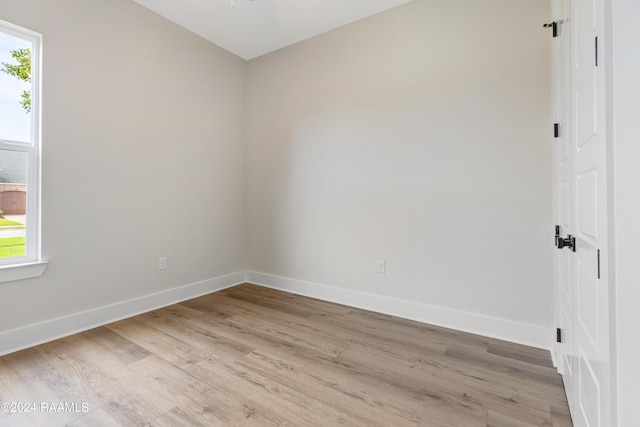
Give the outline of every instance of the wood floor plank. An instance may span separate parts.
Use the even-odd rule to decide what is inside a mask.
[[[222,319],[230,317],[233,313],[229,311],[229,306],[219,299],[223,295],[217,295],[213,294],[186,301],[180,303],[180,305],[196,310],[204,314],[208,314]]]
[[[486,387],[490,390],[502,392],[511,396],[518,401],[537,409],[549,411],[549,402],[556,398],[564,401],[563,392],[556,385],[530,381],[524,381],[518,376],[506,372],[498,371],[492,367],[476,365],[444,355],[417,353],[412,349],[395,347],[384,354],[407,366],[415,367],[423,372],[419,375],[440,376],[447,378],[455,378],[463,382],[470,382],[479,388]]]
[[[182,366],[187,366],[198,362],[204,359],[208,355],[208,351],[193,347],[181,340],[166,334],[154,328],[150,328],[147,324],[136,318],[132,318],[105,326],[105,327],[164,359],[175,365]]]
[[[211,319],[205,316],[195,319],[189,319],[184,322],[202,328],[210,328],[213,334],[235,341],[245,346],[250,347],[252,346],[257,349],[264,348],[273,348],[284,347],[293,349],[298,347],[288,341],[282,339],[254,329],[235,323],[230,322],[228,319],[223,320]]]
[[[123,425],[143,425],[151,422],[160,415],[171,409],[174,405],[175,399],[174,394],[157,386],[138,372],[127,371],[115,355],[104,351],[88,339],[83,345],[78,346],[66,354],[60,355],[53,361],[56,371],[65,374],[65,379],[78,393],[77,398],[89,402],[89,409],[94,410],[98,408],[109,409],[108,414]]]
[[[436,341],[428,339],[419,339],[406,331],[400,331],[383,323],[377,323],[367,318],[353,317],[351,312],[346,315],[337,317],[314,316],[310,319],[316,324],[321,326],[350,344],[355,344],[365,348],[376,348],[382,350],[387,350],[394,346],[409,346],[418,351],[430,354],[443,354],[446,350],[446,345]]]
[[[331,316],[334,315],[343,315],[348,313],[354,309],[348,306],[342,305],[302,296],[287,292],[280,291],[256,285],[243,285],[239,287],[230,288],[226,295],[230,297],[234,295],[250,295],[257,299],[265,298],[269,301],[277,301],[282,304],[288,304],[297,307],[302,307],[312,311],[317,315]]]
[[[106,411],[102,409],[98,409],[98,410],[90,412],[67,425],[64,427],[118,427],[122,425],[109,415]]]
[[[255,316],[241,314],[234,316],[228,321],[232,324],[247,328],[275,338],[283,342],[293,344],[297,346],[308,348],[311,350],[331,356],[337,356],[347,348],[348,344],[334,337],[330,334],[326,334],[320,329],[316,329],[312,330],[282,323],[264,322],[262,318]]]
[[[13,414],[4,414],[0,415],[0,427],[37,427],[37,426],[27,413],[15,413]]]
[[[15,397],[9,388],[7,381],[8,378],[5,379],[7,373],[5,373],[5,376],[0,375],[0,403],[3,402],[15,402],[16,398]],[[0,418],[5,412],[0,411]],[[0,369],[0,374],[5,370]]]
[[[152,312],[144,315],[138,316],[137,320],[139,320],[155,330],[184,343],[191,348],[198,350],[198,354],[205,355],[201,360],[214,353],[220,357],[224,357],[233,360],[254,350],[255,346],[249,346],[227,337],[224,337],[214,333],[211,323],[207,323],[203,328],[186,322],[187,319],[196,319],[200,317],[185,317],[175,318],[170,313],[164,312]]]
[[[232,411],[226,410],[225,413],[232,413],[241,414],[242,421],[249,420],[254,423],[280,425],[284,424],[291,425],[298,425],[303,422],[300,412],[293,411],[290,405],[277,401],[278,399],[271,395],[262,383],[248,380],[236,374],[234,370],[214,359],[208,359],[186,369],[192,374],[190,375],[216,378],[216,381],[211,383],[211,393],[217,400],[238,407]],[[241,421],[237,419],[233,424]]]
[[[417,415],[420,402],[405,401],[394,394],[379,392],[386,387],[373,381],[345,376],[335,371],[328,370],[323,366],[316,366],[313,362],[297,363],[294,357],[284,359],[271,351],[262,353],[256,351],[248,355],[237,363],[268,378],[280,381],[284,381],[292,388],[305,393],[310,397],[349,415],[361,419],[363,425],[390,425],[399,426],[418,425],[421,417]],[[314,384],[313,388],[308,386]]]
[[[280,312],[292,314],[303,317],[310,316],[316,313],[316,310],[286,303],[276,299],[261,298],[260,296],[252,295],[247,292],[235,292],[231,289],[227,296],[243,301],[250,302],[254,304]]]
[[[483,413],[479,414],[460,411],[456,408],[452,408],[448,406],[438,406],[427,409],[420,423],[419,427],[485,427],[487,422],[487,414]]]
[[[106,328],[96,328],[81,334],[93,343],[100,346],[104,351],[109,352],[122,364],[126,365],[151,355],[152,353],[118,334]]]
[[[300,296],[254,285],[240,285],[16,353],[0,357],[0,402],[39,402],[85,403],[87,411],[0,414],[0,427],[112,426],[327,426],[331,425],[453,427],[568,427],[572,425],[561,378],[554,370],[547,351]]]
[[[4,408],[0,412],[0,427],[31,427],[35,426],[33,420],[29,417],[28,413],[11,412],[12,408]],[[10,390],[4,378],[0,377],[0,403],[8,402],[17,404],[18,400]]]
[[[487,423],[487,427],[538,427],[534,424],[531,424],[511,417],[507,415],[494,411],[489,411]]]
[[[160,389],[165,391],[173,397],[173,405],[178,406],[186,404],[195,405],[203,409],[204,405],[203,395],[204,397],[211,387],[204,381],[191,375],[186,370],[181,369],[154,355],[152,355],[127,366],[126,369],[132,375],[140,375],[146,378],[150,382],[155,384],[154,390]]]
[[[521,418],[532,422],[540,426],[551,426],[551,420],[548,406],[542,410],[515,399],[511,390],[474,377],[459,375],[454,372],[430,369],[427,376],[423,366],[416,366],[408,365],[386,354],[376,352],[359,350],[355,351],[350,350],[343,353],[338,359],[354,366],[356,370],[367,371],[374,370],[370,374],[375,376],[381,381],[419,393],[427,394],[459,412],[475,412],[476,417],[484,413],[484,408],[499,410],[507,414],[517,414]]]
[[[490,338],[480,336],[450,329],[386,315],[358,309],[355,309],[344,317],[349,321],[353,321],[358,318],[363,325],[367,324],[374,330],[387,330],[387,332],[413,335],[414,339],[419,337],[426,342],[429,341],[443,345],[456,345],[464,347],[470,347],[482,351],[486,351],[490,343],[494,341]],[[404,341],[400,344],[406,344]]]
[[[311,316],[298,316],[288,313],[271,310],[269,310],[269,324],[288,326],[303,330],[307,330],[313,333],[318,333],[323,334],[331,339],[337,339],[341,340],[346,344],[351,344],[356,343],[365,347],[372,346],[384,348],[388,348],[392,345],[388,340],[382,339],[378,336],[373,334],[363,334],[359,327],[348,322],[337,323],[340,316],[333,316],[327,315],[316,308],[316,313]],[[225,302],[234,315],[245,314],[251,316],[256,316],[261,320],[265,314],[265,308],[257,304],[244,300],[240,300],[225,296],[220,296],[220,300]],[[444,352],[444,347],[438,347],[437,351]],[[340,310],[343,314],[348,314],[351,310],[346,311]],[[318,300],[310,300],[314,303]],[[269,289],[267,290],[271,292],[276,292]]]
[[[263,404],[269,403],[273,406],[282,407],[290,417],[294,416],[296,425],[304,424],[312,426],[339,425],[361,425],[361,418],[353,418],[331,406],[326,405],[302,392],[296,390],[290,387],[288,381],[273,380],[255,371],[235,363],[222,362],[212,358],[188,369],[194,371],[201,369],[209,370],[216,373],[216,377],[221,381],[239,384],[241,388],[250,392],[252,397]],[[226,374],[230,374],[234,377],[230,381]],[[223,378],[219,378],[222,371]]]
[[[57,370],[53,364],[54,360],[48,359],[41,354],[40,349],[36,347],[5,356],[0,361],[0,370],[4,380],[9,387],[16,400],[13,402],[21,405],[28,404],[30,407],[26,413],[31,420],[37,425],[63,425],[72,421],[76,415],[65,412],[41,412],[41,405],[56,402],[76,402],[81,393],[69,379],[66,375]]]
[[[459,360],[463,360],[471,364],[484,367],[500,372],[507,372],[517,378],[535,381],[545,384],[550,384],[557,387],[559,391],[563,385],[561,377],[555,373],[550,369],[533,364],[510,358],[507,358],[493,354],[480,352],[469,352],[456,346],[449,346],[445,354],[447,356]]]
[[[549,352],[541,349],[537,349],[513,343],[495,342],[491,342],[488,347],[487,351],[488,353],[511,358],[521,361],[549,368],[553,368],[552,361]]]
[[[570,427],[573,425],[571,415],[568,406],[560,404],[554,402],[550,406],[551,415],[552,419],[552,423],[553,427]]]
[[[184,411],[179,408],[173,408],[173,409],[164,414],[156,419],[151,425],[151,427],[208,427],[212,425],[199,422]]]

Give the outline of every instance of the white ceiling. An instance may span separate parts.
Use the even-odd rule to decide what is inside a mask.
[[[214,43],[247,60],[251,59],[347,24],[408,2],[411,0],[133,0],[138,3]]]

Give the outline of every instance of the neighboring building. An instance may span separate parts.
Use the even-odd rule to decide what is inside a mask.
[[[17,151],[4,150],[0,150],[0,209],[6,215],[24,215],[26,212],[27,170],[27,163],[26,153]]]

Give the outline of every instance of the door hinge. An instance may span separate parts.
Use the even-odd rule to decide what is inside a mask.
[[[548,23],[543,24],[543,27],[546,28],[552,28],[554,38],[557,37],[557,24],[554,20],[554,22]]]
[[[569,248],[572,252],[576,252],[576,244],[575,237],[569,234],[566,238],[559,237],[561,236],[556,237],[556,245],[558,249]]]
[[[559,136],[559,123],[554,123],[554,138],[558,138]]]
[[[600,279],[601,277],[600,259],[600,251],[598,248],[597,253],[597,278]]]
[[[556,342],[558,343],[562,343],[562,330],[560,328],[556,328]]]
[[[595,40],[595,65],[597,68],[598,64],[598,38],[596,35]]]
[[[554,244],[557,249],[559,243],[558,242],[560,238],[560,227],[559,225],[555,225],[555,231]]]

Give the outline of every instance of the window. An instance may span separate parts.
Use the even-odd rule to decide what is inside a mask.
[[[41,261],[40,248],[40,60],[41,36],[31,31],[0,20],[0,212],[0,276],[0,282],[42,275],[45,264]]]

